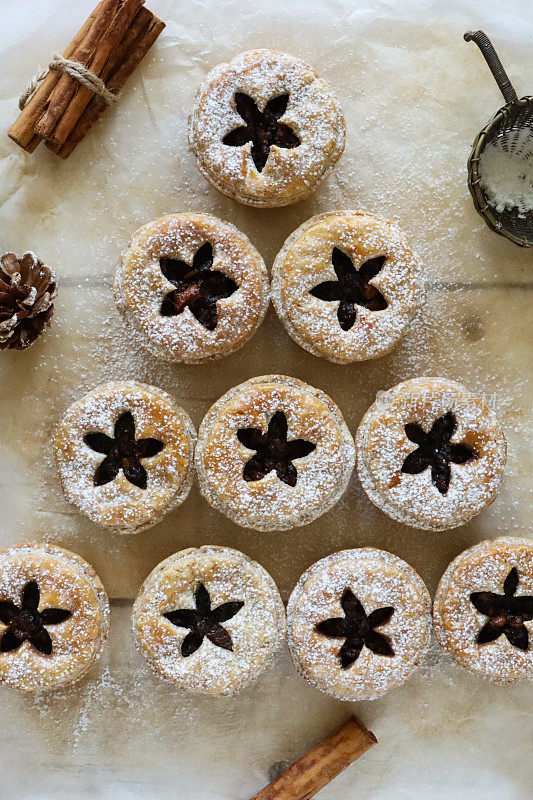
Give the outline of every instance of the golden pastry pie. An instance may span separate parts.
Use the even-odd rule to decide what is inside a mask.
[[[375,699],[403,683],[419,664],[429,645],[431,628],[431,601],[426,586],[415,570],[397,556],[379,549],[366,547],[335,553],[317,562],[304,573],[292,593],[287,608],[288,644],[292,659],[298,672],[317,688],[341,700],[357,701]]]
[[[502,479],[506,458],[506,442],[497,418],[480,397],[455,381],[433,377],[422,377],[406,381],[381,394],[363,417],[356,436],[357,463],[360,480],[370,500],[383,511],[397,521],[418,528],[437,531],[462,525],[494,500]]]
[[[184,549],[158,564],[145,581],[133,607],[133,631],[138,648],[158,674],[186,691],[216,695],[231,695],[240,691],[270,666],[285,637],[285,610],[275,583],[263,567],[237,550],[217,546]]]
[[[244,204],[261,207],[281,206],[296,202],[309,196],[328,175],[343,152],[345,139],[345,123],[341,108],[331,89],[306,62],[285,53],[264,49],[259,49],[240,54],[228,63],[219,64],[206,77],[198,91],[189,118],[189,144],[202,174],[218,191]]]
[[[510,684],[525,679],[533,679],[533,541],[523,538],[504,537],[493,540],[484,541],[464,551],[449,565],[440,581],[434,601],[433,616],[436,635],[442,648],[453,656],[457,663],[472,673],[497,683]]]
[[[115,301],[136,341],[157,356],[170,361],[196,363],[230,354],[242,347],[254,333],[264,318],[269,303],[269,284],[267,271],[263,259],[244,234],[231,224],[206,214],[185,213],[169,215],[146,225],[134,233],[127,248],[119,257],[115,279]]]
[[[193,455],[196,433],[190,418],[169,394],[156,387],[133,381],[116,381],[101,385],[70,406],[57,429],[54,441],[54,454],[62,486],[67,499],[93,521],[118,533],[135,533],[153,526],[185,499],[191,487],[193,476]]]
[[[345,210],[326,213],[312,217],[289,236],[275,260],[273,271],[272,297],[277,313],[292,338],[302,347],[314,354],[338,363],[345,363],[379,357],[391,351],[399,342],[416,311],[425,300],[425,278],[423,268],[407,244],[405,235],[399,226],[377,216],[361,212]]]
[[[109,630],[109,604],[106,592],[93,568],[78,555],[53,545],[30,542],[0,550],[0,682],[26,692],[60,688],[81,679],[101,655]]]
[[[339,499],[345,490],[354,466],[355,457],[353,440],[339,409],[325,393],[294,378],[280,375],[268,375],[253,378],[230,390],[212,406],[201,423],[195,461],[201,490],[208,502],[239,525],[263,531],[287,529],[307,524],[330,509]]]

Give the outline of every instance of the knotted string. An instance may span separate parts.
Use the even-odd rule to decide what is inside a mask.
[[[19,108],[22,110],[39,85],[45,78],[51,69],[61,70],[67,73],[99,97],[100,97],[109,105],[117,101],[116,95],[107,89],[103,81],[80,62],[70,60],[56,54],[54,55],[47,68],[38,72],[32,79],[24,92],[19,99]]]

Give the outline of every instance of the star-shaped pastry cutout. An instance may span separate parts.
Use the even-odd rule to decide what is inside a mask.
[[[386,256],[380,256],[366,260],[356,269],[351,258],[344,252],[335,246],[332,253],[332,264],[338,280],[322,282],[310,290],[311,295],[323,301],[330,302],[339,302],[337,317],[342,330],[347,331],[353,327],[357,316],[357,306],[364,307],[372,311],[378,311],[387,308],[387,301],[378,289],[370,282],[381,270],[386,260]]]
[[[504,595],[488,591],[475,592],[470,595],[470,599],[476,610],[488,617],[487,621],[477,634],[476,640],[477,644],[485,644],[494,641],[504,634],[511,645],[520,649],[526,651],[529,644],[528,631],[524,623],[533,619],[533,596],[516,596],[519,580],[518,570],[514,566],[504,581]]]
[[[189,657],[200,648],[206,636],[214,645],[233,652],[233,644],[230,633],[220,624],[232,618],[245,606],[243,601],[226,602],[212,610],[210,596],[204,585],[200,583],[195,593],[195,603],[196,609],[179,609],[165,613],[163,616],[176,626],[190,630],[183,640],[181,647],[181,653],[183,657]]]
[[[431,480],[440,493],[444,495],[448,492],[451,476],[451,470],[450,463],[463,464],[478,457],[477,452],[465,443],[456,444],[449,442],[457,426],[455,415],[451,411],[435,420],[429,432],[424,431],[420,425],[413,423],[405,425],[405,432],[408,439],[419,446],[405,458],[401,471],[408,474],[418,474],[431,467]]]
[[[346,587],[340,601],[345,617],[327,619],[317,624],[314,629],[319,633],[329,638],[346,639],[338,654],[340,659],[342,669],[347,669],[358,659],[364,645],[377,655],[393,657],[394,653],[390,639],[374,629],[388,622],[395,611],[392,606],[379,608],[367,615],[362,604],[350,589]]]
[[[303,439],[296,439],[288,440],[288,426],[286,415],[281,411],[277,411],[269,421],[266,434],[260,428],[244,428],[237,431],[238,440],[248,449],[255,450],[256,454],[247,461],[243,470],[243,480],[250,482],[259,480],[265,477],[270,471],[275,469],[278,479],[290,486],[295,486],[297,481],[297,470],[292,462],[308,455],[315,450],[316,445]]]
[[[135,421],[132,413],[129,411],[124,413],[116,420],[114,428],[114,437],[112,438],[101,432],[92,432],[84,435],[84,443],[93,450],[106,456],[96,469],[94,477],[94,485],[99,486],[107,484],[116,478],[121,468],[126,479],[134,485],[145,490],[147,486],[147,472],[141,463],[141,459],[149,458],[158,454],[164,447],[164,443],[154,438],[135,439]]]
[[[51,655],[53,650],[53,642],[45,627],[60,624],[72,616],[72,611],[58,608],[46,608],[39,611],[40,593],[38,583],[33,580],[25,584],[21,593],[21,607],[10,601],[0,601],[0,622],[7,626],[0,639],[0,653],[16,651],[26,640],[43,655]]]
[[[291,149],[297,147],[301,144],[300,139],[288,125],[279,121],[286,111],[290,94],[282,94],[270,99],[262,112],[258,108],[256,102],[245,93],[237,92],[234,99],[237,111],[246,124],[238,127],[226,134],[223,139],[223,144],[236,147],[242,146],[248,142],[252,141],[251,155],[258,172],[262,172],[267,162],[272,146]]]
[[[193,258],[192,266],[183,261],[167,257],[160,258],[160,268],[165,278],[173,284],[176,288],[167,294],[163,300],[161,307],[161,316],[176,316],[180,314],[188,307],[196,319],[208,330],[214,330],[218,323],[218,314],[217,301],[230,297],[239,288],[235,281],[220,271],[212,269],[213,261],[213,249],[210,243],[206,241],[196,252]]]

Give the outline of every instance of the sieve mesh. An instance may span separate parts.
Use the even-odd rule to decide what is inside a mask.
[[[499,147],[506,152],[513,153],[518,157],[533,158],[533,97],[518,98],[488,37],[481,30],[473,33],[469,32],[464,35],[465,41],[474,41],[480,48],[507,102],[492,118],[476,138],[468,162],[468,183],[476,209],[491,229],[521,246],[533,246],[533,211],[522,211],[518,208],[498,210],[489,204],[481,184],[480,167],[486,145],[497,142]]]

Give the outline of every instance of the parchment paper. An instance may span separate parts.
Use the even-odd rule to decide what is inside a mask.
[[[150,0],[147,4],[168,26],[124,91],[116,109],[110,110],[66,163],[42,147],[31,157],[0,135],[0,250],[33,250],[58,271],[59,291],[53,328],[29,351],[0,353],[0,446],[1,546],[32,539],[52,541],[76,551],[94,565],[113,599],[113,626],[105,658],[80,687],[31,699],[0,688],[0,798],[32,800],[71,798],[245,800],[267,782],[276,762],[293,760],[355,709],[381,743],[319,796],[325,800],[404,798],[444,800],[526,800],[533,795],[531,690],[526,685],[499,689],[465,674],[440,653],[435,643],[423,669],[408,684],[374,703],[340,704],[320,695],[295,675],[286,656],[259,684],[236,699],[217,702],[185,698],[152,676],[132,648],[128,627],[131,601],[144,577],[162,558],[189,544],[222,543],[239,548],[261,562],[275,577],[285,598],[306,566],[336,549],[365,545],[381,546],[403,557],[419,571],[432,592],[449,561],[472,543],[504,534],[526,535],[531,521],[530,407],[531,327],[527,322],[532,256],[489,231],[473,208],[466,184],[466,161],[473,138],[503,101],[476,47],[461,40],[464,30],[482,28],[492,37],[519,95],[532,92],[531,54],[533,19],[528,2],[479,0],[269,0],[198,1]],[[501,416],[510,447],[506,485],[493,506],[463,528],[437,535],[397,525],[371,506],[355,478],[338,507],[308,527],[285,533],[260,534],[242,530],[214,511],[193,491],[186,503],[153,530],[135,537],[115,537],[82,518],[61,496],[51,458],[50,434],[68,404],[98,383],[125,375],[156,384],[171,392],[198,423],[211,403],[231,386],[253,375],[283,371],[327,390],[340,405],[353,432],[377,391],[419,374],[452,376],[484,394]],[[430,299],[401,346],[385,359],[343,367],[315,358],[296,347],[271,310],[256,337],[238,354],[205,367],[168,366],[131,346],[113,306],[111,286],[116,257],[137,227],[168,212],[202,210],[232,221],[249,236],[270,265],[287,235],[312,214],[343,207],[369,210],[399,221],[429,270]],[[333,175],[310,201],[268,212],[248,209],[218,195],[202,178],[186,145],[186,116],[196,88],[210,67],[242,50],[263,46],[289,51],[310,61],[338,93],[347,119],[346,151]],[[65,46],[92,8],[93,0],[0,1],[0,128],[5,132],[17,114],[17,97],[37,68]]]

